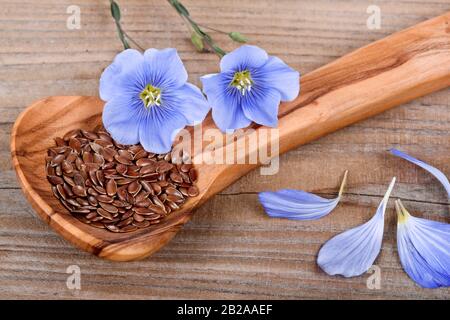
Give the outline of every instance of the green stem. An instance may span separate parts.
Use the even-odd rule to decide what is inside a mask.
[[[194,32],[196,32],[205,42],[219,57],[222,57],[227,53],[217,45],[209,34],[202,29],[190,16],[189,12],[184,6],[184,5],[177,0],[168,0],[169,4],[176,10],[179,15],[187,21],[192,28]]]
[[[201,24],[198,24],[198,26],[204,29],[205,29],[219,33],[228,35],[230,33],[228,32],[214,28]]]
[[[128,40],[141,50],[145,51],[143,47],[139,45],[136,41],[125,32],[122,27],[120,22],[121,14],[119,5],[114,0],[110,0],[110,4],[111,14],[115,22],[119,38],[123,45],[124,49],[125,50],[130,48],[130,44],[129,46]]]

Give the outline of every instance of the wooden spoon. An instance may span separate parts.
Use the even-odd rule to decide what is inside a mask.
[[[302,77],[300,95],[295,101],[281,104],[279,114],[279,148],[282,153],[360,120],[367,118],[393,107],[450,85],[450,12],[385,38],[355,51]],[[131,233],[118,234],[91,227],[72,217],[53,196],[44,171],[46,149],[54,145],[54,137],[62,136],[69,130],[79,128],[91,130],[101,122],[101,114],[104,103],[97,97],[51,97],[35,102],[20,115],[13,128],[11,140],[11,153],[19,181],[26,196],[33,207],[45,221],[65,238],[79,247],[100,257],[112,260],[125,261],[146,258],[166,244],[189,219],[193,210],[258,165],[198,165],[200,195],[191,199],[178,211],[172,214],[161,224]],[[209,117],[203,124],[203,129],[215,127]],[[245,150],[247,155],[257,149]],[[262,128],[254,126],[257,131]]]

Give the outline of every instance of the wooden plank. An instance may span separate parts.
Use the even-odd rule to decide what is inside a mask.
[[[395,247],[395,216],[391,205],[388,211],[383,249],[376,263],[382,268],[381,290],[366,289],[366,276],[350,279],[325,276],[314,263],[317,250],[324,241],[333,235],[368,219],[374,210],[392,175],[397,175],[399,182],[393,196],[408,200],[404,203],[415,214],[449,223],[447,197],[436,181],[425,172],[388,155],[385,150],[392,146],[398,146],[429,161],[450,175],[449,158],[450,89],[444,90],[350,127],[282,156],[279,175],[261,177],[257,171],[252,172],[206,204],[180,234],[165,248],[150,259],[125,265],[103,261],[75,249],[60,238],[35,216],[17,188],[9,157],[9,130],[18,113],[34,100],[49,95],[96,95],[100,72],[121,48],[109,15],[108,2],[77,1],[82,10],[82,29],[78,31],[65,29],[67,1],[0,0],[0,39],[3,43],[0,53],[0,298],[295,298],[389,298],[396,299],[427,298],[450,299],[450,289],[426,290],[418,288],[401,269]],[[320,0],[316,1],[236,1],[184,0],[186,5],[198,20],[213,27],[242,31],[256,43],[305,73],[370,42],[449,10],[448,0],[374,1],[382,9],[382,29],[373,31],[366,29],[367,8],[373,1]],[[217,71],[217,57],[195,53],[189,42],[182,22],[164,1],[121,1],[124,26],[146,47],[177,47],[193,82],[197,84],[200,75]],[[286,187],[298,188],[330,195],[334,192],[343,169],[350,169],[348,195],[344,197],[344,204],[324,220],[307,223],[267,219],[256,201],[256,191]],[[82,290],[77,294],[65,288],[66,267],[77,263],[82,269]],[[217,37],[227,50],[234,48],[224,37]]]

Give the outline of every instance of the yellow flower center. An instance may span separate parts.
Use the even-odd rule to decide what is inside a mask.
[[[149,108],[156,105],[156,106],[160,106],[161,102],[161,89],[160,89],[149,84],[142,90],[141,94],[140,92],[140,97],[143,102],[144,102],[144,107]]]
[[[239,90],[240,92],[243,96],[247,93],[251,91],[253,83],[250,72],[249,70],[245,70],[243,71],[235,72],[234,76],[230,84],[230,86],[232,86]]]

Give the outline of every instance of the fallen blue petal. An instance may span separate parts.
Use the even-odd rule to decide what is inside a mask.
[[[431,288],[446,287],[450,286],[450,224],[442,223],[425,219],[413,217],[409,213],[399,199],[395,203],[398,216],[397,237],[397,245],[401,263],[405,271],[416,283],[425,288]]]
[[[400,151],[396,149],[391,149],[390,152],[394,155],[400,157],[421,167],[430,173],[434,176],[441,182],[448,194],[449,199],[450,197],[450,183],[448,179],[444,174],[443,172],[432,166],[407,154]]]
[[[328,199],[303,191],[286,189],[275,192],[263,192],[259,193],[259,200],[267,213],[270,217],[285,218],[295,220],[315,220],[327,215],[337,206],[342,195],[347,178],[347,171],[346,171],[343,178],[338,196],[334,199]]]
[[[374,216],[367,222],[359,226],[346,231],[334,237],[324,244],[320,250],[318,255],[317,262],[321,269],[330,275],[334,275],[338,274],[347,277],[351,277],[360,275],[366,272],[373,264],[379,253],[381,248],[384,226],[384,217],[388,200],[395,183],[395,178],[393,178]]]

